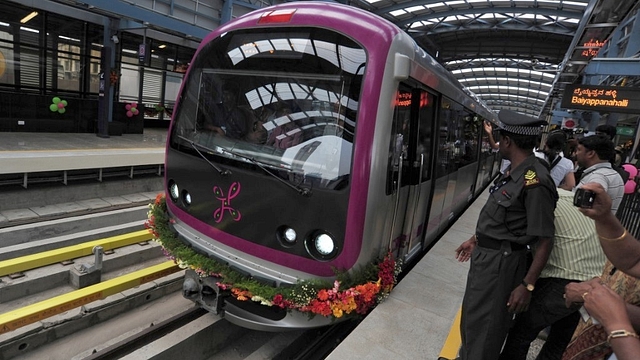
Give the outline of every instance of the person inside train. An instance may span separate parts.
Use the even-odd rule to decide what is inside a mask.
[[[257,144],[265,144],[268,138],[268,133],[264,125],[264,122],[256,118],[253,121],[252,126],[250,126],[244,138],[244,140],[250,143]]]
[[[517,315],[514,326],[510,330],[499,360],[526,360],[530,345],[542,330],[550,325],[550,332],[536,359],[560,359],[570,340],[580,319],[579,309],[581,304],[575,303],[567,308],[563,294],[568,283],[588,281],[601,274],[606,258],[599,244],[594,222],[581,214],[578,207],[574,206],[574,192],[558,188],[559,199],[554,213],[555,217],[554,222],[555,228],[554,245],[546,265],[543,269],[537,282],[528,309],[524,312]]]
[[[536,155],[545,160],[549,165],[550,173],[557,187],[567,190],[572,190],[575,186],[575,180],[573,172],[573,162],[569,159],[564,157],[563,150],[566,144],[566,135],[560,130],[549,132],[541,151],[536,151]]]
[[[462,303],[460,356],[462,360],[494,360],[498,358],[515,314],[523,312],[529,305],[531,294],[551,251],[554,232],[554,211],[558,197],[556,188],[547,168],[533,153],[537,136],[540,132],[543,121],[508,110],[501,110],[498,114],[500,131],[499,148],[501,155],[510,161],[510,166],[490,189],[489,197],[478,218],[475,235],[455,249],[455,257],[462,262],[471,259],[466,288]],[[528,246],[534,249],[532,262],[528,264],[527,255]]]
[[[204,125],[204,128],[215,133],[236,139],[241,139],[247,134],[249,127],[253,125],[252,117],[245,109],[241,107],[240,98],[240,89],[235,83],[226,82],[223,87],[221,101],[211,107],[213,114]]]
[[[591,182],[597,182],[604,188],[613,201],[611,211],[615,214],[622,200],[624,193],[624,183],[622,178],[618,172],[612,168],[610,161],[614,153],[614,146],[612,141],[606,135],[598,134],[579,139],[576,151],[576,161],[584,170],[576,189],[581,187],[585,184]]]
[[[564,295],[567,307],[577,303],[582,303],[586,311],[582,317],[570,343],[563,355],[563,360],[601,359],[615,359],[622,360],[637,359],[640,352],[640,341],[637,334],[640,329],[640,259],[640,242],[626,230],[611,210],[613,202],[603,187],[597,183],[587,183],[582,186],[582,190],[594,192],[592,208],[579,208],[583,214],[594,220],[600,244],[608,260],[602,275],[589,281],[581,283],[571,283],[566,286]]]

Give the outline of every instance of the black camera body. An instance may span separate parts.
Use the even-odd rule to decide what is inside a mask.
[[[592,208],[595,198],[595,193],[592,191],[585,190],[581,188],[576,189],[573,201],[574,206],[585,208]]]

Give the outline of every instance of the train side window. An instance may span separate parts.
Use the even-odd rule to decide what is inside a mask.
[[[435,96],[423,90],[419,90],[418,119],[418,132],[415,161],[418,168],[420,166],[421,156],[422,158],[422,174],[420,178],[423,182],[431,179],[431,156],[430,156],[432,149],[432,129],[435,119]]]
[[[482,124],[482,122],[470,111],[465,109],[464,113],[462,117],[463,144],[461,144],[461,149],[460,162],[461,166],[470,164],[476,161],[479,154],[477,154],[479,134]]]
[[[409,133],[411,106],[412,91],[408,86],[401,84],[397,93],[396,98],[391,130],[387,176],[386,194],[389,195],[395,192],[398,185],[399,173],[400,169],[403,169],[402,183],[406,184],[408,179],[403,175],[407,173],[407,151],[409,143]],[[403,160],[401,165],[400,159]]]
[[[463,123],[466,112],[463,106],[452,100],[443,96],[441,103],[439,117],[439,133],[438,154],[437,158],[439,163],[436,169],[438,178],[454,172],[461,166],[460,161],[463,151],[464,128]]]

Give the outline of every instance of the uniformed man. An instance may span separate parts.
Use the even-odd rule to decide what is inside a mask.
[[[476,234],[456,249],[456,258],[460,261],[471,260],[466,289],[462,306],[461,329],[462,342],[460,353],[460,360],[497,360],[514,316],[527,309],[536,282],[551,252],[554,229],[554,210],[558,196],[555,185],[546,166],[534,156],[532,149],[545,122],[504,109],[498,113],[499,150],[503,157],[511,162],[510,168],[491,186],[489,197],[478,218]],[[533,259],[530,265],[527,260],[528,247],[532,251]]]

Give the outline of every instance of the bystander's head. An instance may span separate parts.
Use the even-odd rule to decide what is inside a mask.
[[[600,125],[596,127],[595,131],[596,135],[601,134],[607,135],[612,142],[616,135],[616,127],[611,125],[605,125],[607,124],[603,125]]]
[[[613,157],[615,152],[613,143],[606,134],[597,134],[596,135],[585,137],[578,140],[578,146],[576,150],[576,160],[580,166],[587,168],[597,163],[604,162],[608,162]]]

